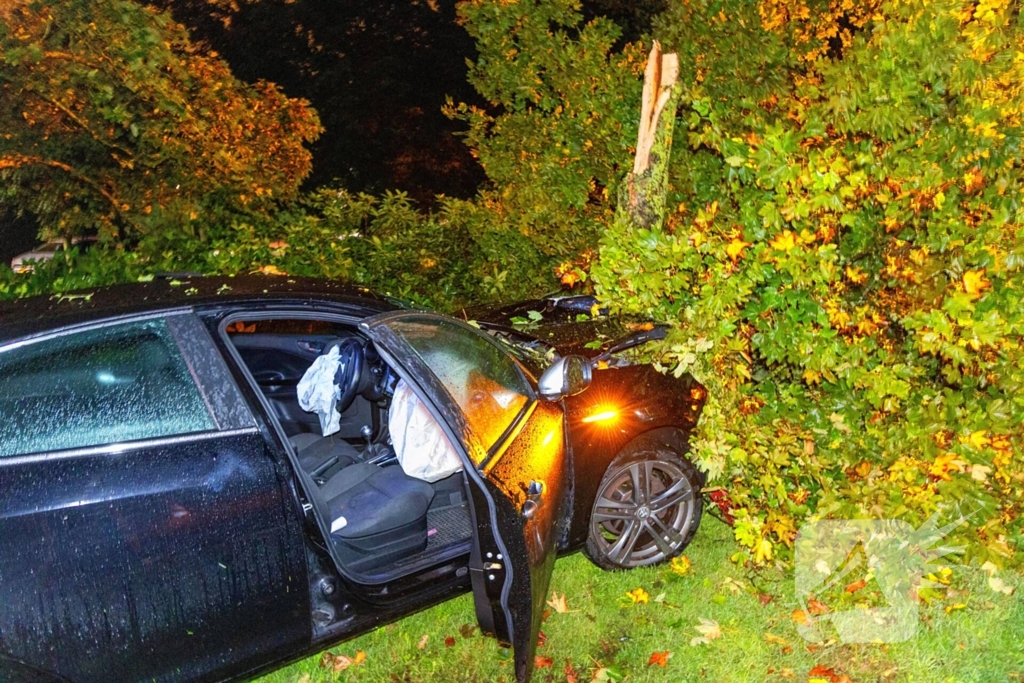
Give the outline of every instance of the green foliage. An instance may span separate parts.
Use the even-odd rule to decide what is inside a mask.
[[[278,200],[295,199],[299,183],[310,171],[310,154],[304,146],[321,132],[316,114],[304,101],[286,98],[272,83],[250,85],[237,80],[216,54],[205,54],[191,44],[185,30],[163,14],[126,0],[70,0],[57,3],[13,3],[0,23],[0,80],[4,93],[0,110],[0,205],[36,216],[47,235],[65,237],[97,231],[107,240],[163,239],[181,234],[204,240],[233,217],[266,214]]]
[[[509,4],[482,0],[461,3],[458,16],[477,42],[478,60],[470,69],[469,79],[497,114],[463,104],[449,107],[449,113],[470,125],[467,140],[496,189],[483,195],[480,203],[492,209],[508,227],[528,237],[544,255],[570,261],[595,244],[601,229],[612,217],[606,194],[618,181],[620,161],[636,136],[636,123],[629,124],[640,93],[631,86],[643,65],[641,51],[633,46],[615,56],[610,51],[619,34],[616,26],[601,18],[580,26],[579,3],[571,0],[531,0]]]
[[[735,2],[673,4],[655,30],[688,64],[687,138],[680,133],[673,154],[674,213],[664,231],[606,235],[594,277],[599,292],[623,309],[678,320],[680,330],[669,340],[665,362],[693,371],[708,383],[713,397],[694,447],[705,466],[728,488],[737,512],[737,537],[762,562],[793,540],[799,521],[809,516],[897,516],[918,525],[934,511],[973,516],[958,532],[976,554],[1007,561],[1022,543],[1020,509],[1024,472],[1018,454],[1024,437],[1024,355],[1021,350],[1024,232],[1021,228],[1021,115],[1024,111],[1022,32],[1015,10],[1002,2],[880,2],[866,6],[871,16],[846,18],[857,30],[830,44],[819,28],[844,15],[800,12],[801,2]]]
[[[386,193],[382,198],[322,188],[307,195],[289,209],[267,216],[238,217],[205,240],[170,230],[158,233],[131,250],[97,246],[85,254],[59,252],[56,259],[36,266],[32,273],[18,274],[0,265],[0,298],[27,296],[138,280],[162,272],[193,272],[212,274],[262,273],[349,280],[418,304],[451,310],[460,306],[489,300],[522,298],[555,288],[550,261],[538,255],[525,236],[494,226],[493,213],[476,203],[444,198],[437,212],[427,215],[416,210],[404,193]]]

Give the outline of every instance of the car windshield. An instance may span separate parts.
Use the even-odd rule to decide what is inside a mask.
[[[522,373],[514,360],[484,334],[466,329],[450,321],[419,317],[402,319],[387,325],[407,342],[436,376],[463,411],[470,427],[488,449],[495,445],[526,404],[530,391]]]
[[[47,242],[34,250],[35,252],[42,253],[54,253],[63,247],[63,242]]]

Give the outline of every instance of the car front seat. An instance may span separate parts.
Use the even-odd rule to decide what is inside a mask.
[[[357,463],[336,474],[319,489],[325,501],[331,526],[331,536],[345,565],[357,572],[371,571],[425,550],[427,543],[427,512],[435,492],[429,483],[407,476],[400,467],[380,467],[366,463]]]
[[[289,438],[296,451],[299,463],[303,470],[315,478],[321,476],[328,470],[336,465],[346,468],[359,461],[360,457],[357,449],[336,435],[322,437],[309,433],[302,433]]]

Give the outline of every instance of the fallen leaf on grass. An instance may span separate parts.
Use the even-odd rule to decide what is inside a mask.
[[[553,665],[553,660],[551,657],[541,656],[535,656],[534,664],[536,669],[547,668],[551,668]]]
[[[345,655],[335,655],[329,652],[324,652],[320,660],[319,667],[325,669],[329,669],[333,672],[337,673],[345,670],[352,666],[360,665],[366,658],[366,653],[363,651],[357,651],[354,657],[349,657]]]
[[[564,670],[565,680],[566,678],[566,683],[578,683],[578,673],[569,661],[567,660]]]
[[[606,667],[600,667],[595,670],[591,683],[613,683],[622,680],[623,676],[618,670]]]
[[[545,603],[552,608],[557,613],[568,613],[569,611],[565,595],[558,595],[556,592],[552,591],[552,598]]]
[[[727,576],[720,584],[722,588],[734,594],[739,594],[745,590],[745,584],[737,580]]]
[[[538,630],[538,636],[537,647],[542,647],[546,644],[547,638],[546,634],[542,630]]]
[[[867,585],[867,581],[864,579],[860,579],[849,584],[844,588],[845,592],[851,594],[855,593],[863,588]]]
[[[421,650],[425,648],[429,639],[429,634],[424,634],[417,645],[417,649]]]
[[[656,665],[663,667],[667,667],[668,660],[672,655],[670,651],[666,650],[661,652],[654,652],[650,657],[648,663],[649,666]]]
[[[648,604],[650,599],[649,593],[641,587],[639,587],[631,591],[629,591],[625,594],[632,604]]]
[[[463,624],[459,627],[459,631],[463,638],[468,639],[474,637],[477,626],[467,623]]]
[[[450,636],[449,636],[447,637],[446,637],[444,642],[445,646],[449,648],[454,646],[456,642],[454,637]]]
[[[801,609],[797,609],[792,612],[791,617],[792,620],[799,625],[805,624],[808,620],[808,617],[805,611]]]
[[[764,636],[766,642],[776,644],[783,646],[789,646],[790,644],[787,640],[771,633],[765,633]]]
[[[818,664],[808,672],[808,683],[853,683],[852,679],[848,676],[844,674],[837,674],[833,668]]]
[[[693,637],[690,642],[691,646],[707,644],[712,640],[720,638],[722,634],[719,624],[715,621],[699,617],[699,622],[695,629],[702,635]]]
[[[773,596],[765,593],[758,593],[758,600],[762,606],[766,606],[773,600]]]
[[[827,613],[829,610],[828,606],[822,602],[812,598],[808,602],[808,611],[813,616],[819,616]]]
[[[686,555],[680,555],[671,560],[670,566],[674,573],[681,576],[688,574],[692,567],[692,564]]]
[[[990,576],[988,579],[988,585],[993,591],[1007,595],[1012,595],[1015,589],[1004,582],[1000,577],[994,576]]]

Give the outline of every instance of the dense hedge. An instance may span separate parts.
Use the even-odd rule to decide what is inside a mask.
[[[36,267],[32,273],[15,274],[5,265],[0,265],[0,298],[21,297],[145,279],[158,273],[185,272],[226,275],[259,272],[276,275],[296,275],[349,280],[412,302],[449,310],[460,306],[490,300],[523,298],[556,288],[553,259],[540,253],[527,237],[501,223],[501,216],[483,200],[472,202],[442,198],[436,212],[419,212],[403,193],[387,193],[381,197],[323,188],[303,196],[301,200],[268,216],[239,216],[226,225],[209,228],[205,240],[173,230],[158,232],[127,250],[106,242],[84,254],[73,251]]]

